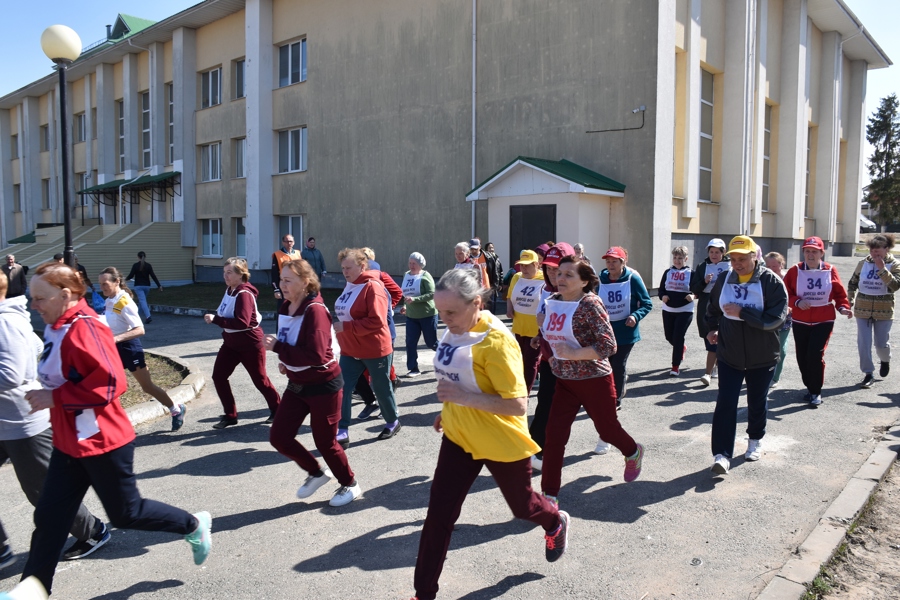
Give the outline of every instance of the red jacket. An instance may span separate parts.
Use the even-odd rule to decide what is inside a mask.
[[[380,279],[391,298],[391,309],[396,308],[403,296],[402,290],[388,273],[381,271]]]
[[[65,312],[49,329],[58,330],[64,325],[72,323],[60,345],[61,372],[68,380],[53,391],[53,406],[50,412],[54,446],[67,455],[78,458],[103,454],[124,446],[135,439],[135,432],[119,400],[127,385],[124,370],[110,329],[96,318],[96,314],[82,298],[76,306]],[[76,415],[92,408],[99,432],[79,442],[76,426]],[[75,319],[79,316],[95,317]],[[45,347],[45,355],[51,350]]]
[[[295,317],[303,315],[302,325],[295,345],[279,341],[275,343],[273,350],[285,364],[297,367],[309,366],[311,368],[300,371],[287,370],[288,380],[304,385],[321,384],[332,380],[340,374],[340,367],[333,354],[331,333],[332,321],[330,313],[324,305],[322,296],[318,294],[314,296],[307,296],[293,314],[289,314],[290,302],[283,302],[279,314]]]
[[[790,268],[784,277],[784,283],[788,292],[788,305],[792,310],[791,314],[793,322],[810,325],[834,321],[836,316],[836,307],[850,309],[849,303],[846,291],[835,268],[831,265],[823,261],[822,270],[830,270],[830,277],[832,288],[828,304],[823,306],[814,306],[804,310],[799,308],[797,304],[801,299],[797,292],[798,269],[807,270],[804,262],[798,263]]]
[[[381,358],[394,352],[387,322],[388,302],[388,295],[381,281],[381,272],[370,270],[363,272],[354,284],[366,283],[365,289],[361,290],[350,310],[351,320],[343,322],[343,331],[337,334],[341,354],[360,359]]]
[[[251,283],[245,282],[233,288],[228,288],[226,292],[228,296],[235,296],[234,314],[232,318],[226,318],[216,315],[213,319],[213,323],[225,329],[239,330],[236,333],[223,332],[223,338],[225,345],[238,350],[250,347],[262,348],[263,332],[257,320],[257,309],[256,300],[259,292]],[[240,293],[245,289],[249,293]]]

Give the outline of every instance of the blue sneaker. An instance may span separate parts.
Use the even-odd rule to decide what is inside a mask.
[[[5,543],[0,549],[0,569],[4,568],[16,562],[16,557],[8,543]]]
[[[192,546],[194,561],[196,565],[202,565],[207,558],[211,550],[212,541],[211,538],[211,516],[209,512],[204,511],[193,515],[198,521],[198,526],[195,531],[185,536],[185,540]]]
[[[171,431],[177,431],[183,426],[184,422],[184,418],[186,411],[186,407],[183,403],[178,405],[180,411],[177,415],[172,415],[172,426]]]

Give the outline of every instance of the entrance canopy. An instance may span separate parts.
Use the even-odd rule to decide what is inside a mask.
[[[591,170],[565,159],[557,161],[523,156],[519,156],[465,195],[467,201],[486,200],[491,197],[531,195],[536,194],[574,193],[620,197],[624,197],[625,185]]]
[[[180,177],[181,173],[176,171],[163,173],[156,175],[145,175],[133,180],[115,180],[86,188],[75,193],[79,195],[91,197],[95,202],[114,206],[118,203],[119,186],[123,186],[122,193],[128,192],[137,193],[137,200],[125,199],[126,202],[139,203],[141,192],[150,192],[150,200],[156,199],[164,202],[167,198],[176,195],[175,188],[180,185]]]

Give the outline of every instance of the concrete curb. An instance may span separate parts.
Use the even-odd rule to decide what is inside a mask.
[[[216,309],[210,309],[192,308],[163,305],[149,304],[151,311],[163,314],[172,314],[182,316],[201,317],[206,314],[214,313]],[[264,312],[260,310],[263,320],[275,320],[275,311],[270,311]]]
[[[166,391],[175,404],[185,404],[197,397],[205,383],[205,379],[202,373],[193,369],[192,365],[179,357],[165,353],[145,350],[146,353],[161,357],[181,367],[188,373],[180,385]],[[125,409],[127,414],[133,426],[144,423],[169,414],[167,408],[154,399]]]
[[[823,566],[831,560],[892,465],[897,458],[897,440],[900,436],[900,423],[895,423],[884,435],[867,460],[848,482],[844,489],[825,511],[818,524],[794,553],[795,557],[788,560],[776,576],[770,581],[757,598],[759,600],[796,600],[807,592],[806,585],[814,580]]]

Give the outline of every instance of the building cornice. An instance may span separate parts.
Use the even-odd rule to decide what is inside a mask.
[[[837,31],[842,37],[842,49],[845,56],[851,60],[864,60],[870,69],[885,68],[893,64],[891,60],[858,18],[843,0],[808,0],[808,16],[819,30],[823,32]]]

